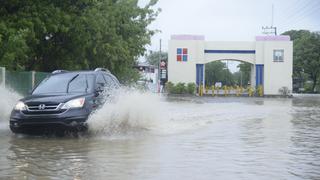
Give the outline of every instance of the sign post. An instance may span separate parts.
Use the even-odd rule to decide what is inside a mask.
[[[160,88],[161,86],[160,91],[161,94],[163,92],[165,87],[165,83],[167,82],[167,64],[166,60],[161,60],[160,65]]]

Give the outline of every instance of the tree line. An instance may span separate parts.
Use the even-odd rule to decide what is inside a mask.
[[[236,85],[245,87],[249,85],[250,82],[251,64],[243,62],[240,62],[237,67],[239,68],[239,70],[235,72],[231,72],[227,65],[224,61],[215,61],[209,63],[205,65],[205,83],[208,87],[209,86],[215,85],[216,82],[221,82],[223,86],[224,85],[231,86],[236,86]]]
[[[311,32],[307,30],[291,30],[282,34],[290,36],[293,43],[293,87],[295,91],[299,91],[302,87],[304,92],[319,92],[320,88],[318,87],[320,79],[320,32]]]
[[[145,46],[150,43],[150,37],[156,32],[147,28],[147,27],[156,17],[160,10],[152,9],[158,0],[152,0],[142,8],[138,4],[138,0],[73,0],[69,1],[61,0],[24,0],[22,1],[10,0],[1,1],[0,12],[0,66],[5,66],[8,70],[27,71],[33,70],[49,72],[58,69],[74,70],[87,69],[93,69],[97,67],[103,67],[107,68],[121,79],[131,78],[137,76],[132,67],[137,61],[138,57],[143,55],[145,51]]]

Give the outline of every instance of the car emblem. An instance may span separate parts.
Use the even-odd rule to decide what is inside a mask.
[[[40,104],[38,107],[39,110],[44,110],[46,106],[44,105],[46,104]]]

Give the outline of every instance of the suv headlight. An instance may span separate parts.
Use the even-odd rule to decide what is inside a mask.
[[[23,103],[25,102],[20,101],[15,105],[14,110],[20,111],[28,109],[27,108],[27,106]]]
[[[62,109],[77,108],[82,108],[85,102],[85,98],[76,98],[78,99],[74,99],[67,102],[60,108]]]

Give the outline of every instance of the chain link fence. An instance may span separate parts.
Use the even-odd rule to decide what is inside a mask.
[[[4,68],[0,66],[0,85],[7,88],[11,89],[18,93],[22,95],[26,95],[27,94],[39,83],[51,73],[40,72],[30,71],[8,71]]]

